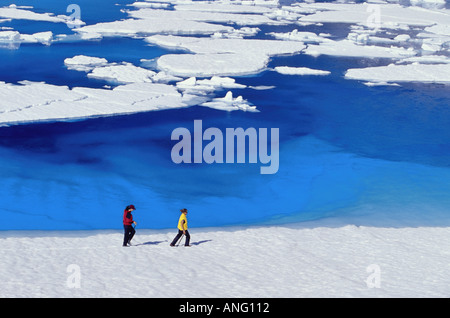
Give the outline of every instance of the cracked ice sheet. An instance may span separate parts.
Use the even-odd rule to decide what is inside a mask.
[[[70,89],[66,86],[57,86],[44,83],[31,82],[25,81],[18,85],[0,82],[0,98],[2,102],[0,106],[0,124],[7,124],[54,120],[70,120],[93,117],[132,113],[183,107],[189,106],[174,86],[154,83],[136,83],[119,86],[111,90],[78,87]]]

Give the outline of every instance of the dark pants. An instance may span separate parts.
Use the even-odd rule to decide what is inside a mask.
[[[175,245],[183,234],[183,231],[181,230],[179,230],[178,233],[170,245],[173,246]],[[186,239],[185,242],[185,246],[189,246],[190,239],[190,235],[188,231],[186,229],[185,231],[185,235]]]
[[[123,246],[126,246],[132,239],[136,231],[135,230],[132,225],[124,225],[124,237]]]

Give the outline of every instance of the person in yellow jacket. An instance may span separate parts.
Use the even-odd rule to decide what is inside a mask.
[[[183,214],[181,214],[178,222],[178,233],[170,245],[171,246],[175,246],[178,241],[181,237],[184,234],[186,238],[185,242],[185,246],[191,246],[189,245],[190,239],[190,235],[188,231],[187,213],[187,209],[184,208],[179,211]]]

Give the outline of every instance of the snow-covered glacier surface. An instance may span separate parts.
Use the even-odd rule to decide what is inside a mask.
[[[131,203],[136,205],[135,217],[142,228],[172,228],[181,207],[189,208],[192,227],[244,224],[280,224],[328,218],[364,225],[389,226],[441,226],[450,224],[450,169],[450,89],[450,12],[444,1],[373,1],[353,3],[276,1],[96,1],[78,0],[75,10],[54,1],[7,1],[0,7],[0,118],[1,230],[37,230],[120,229],[122,208]],[[171,140],[171,132],[179,126],[194,131],[194,120],[202,120],[204,129],[213,127],[225,132],[227,128],[279,128],[279,170],[274,174],[260,174],[261,163],[174,163],[170,153],[176,141]]]

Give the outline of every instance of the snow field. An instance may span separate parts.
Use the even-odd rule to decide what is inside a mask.
[[[167,297],[174,298],[204,297],[391,297],[448,297],[450,293],[450,279],[447,273],[450,265],[450,227],[389,228],[340,225],[324,227],[318,222],[299,225],[268,227],[208,228],[190,229],[192,247],[169,247],[177,230],[138,230],[133,241],[135,246],[126,248],[121,246],[123,236],[121,231],[39,232],[3,232],[0,239],[2,264],[0,268],[1,297]]]

